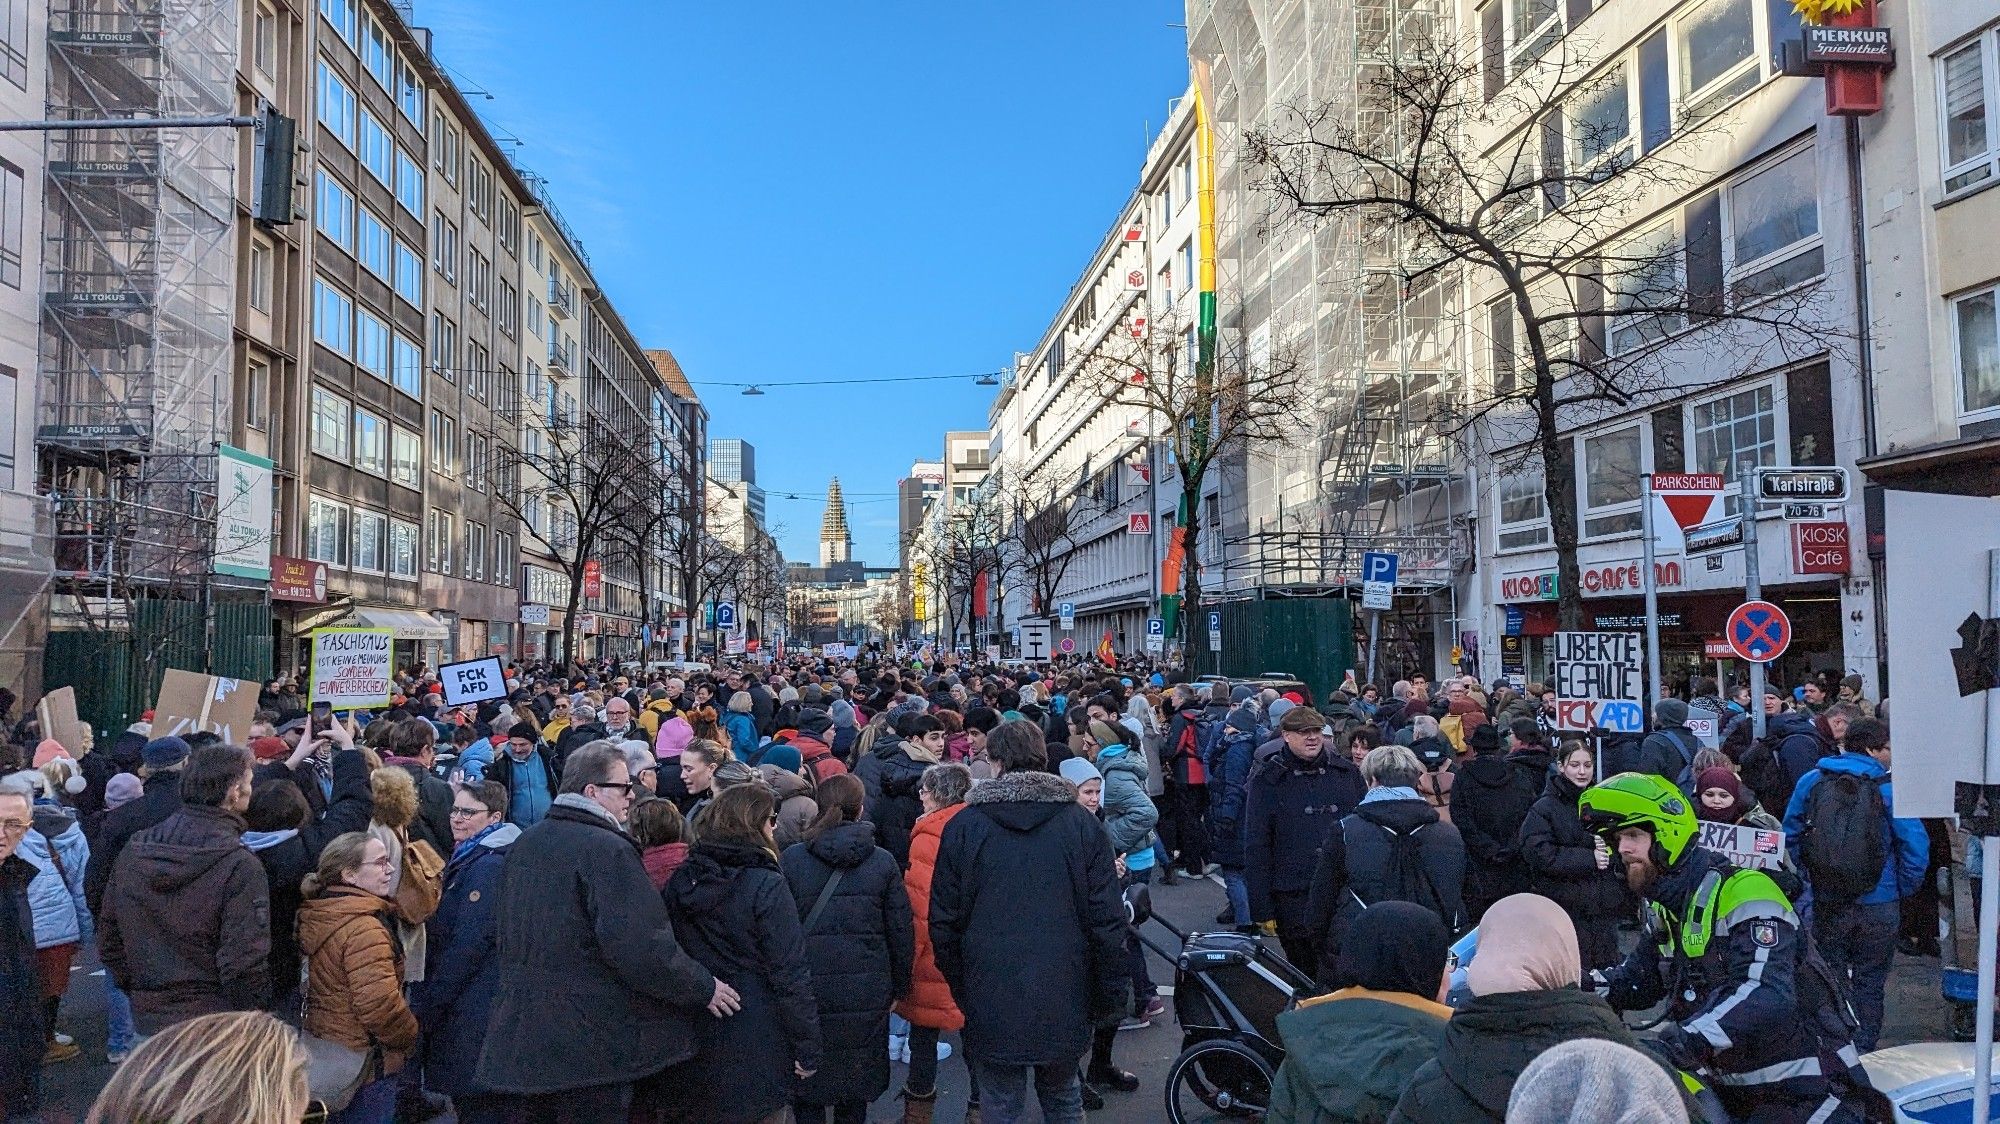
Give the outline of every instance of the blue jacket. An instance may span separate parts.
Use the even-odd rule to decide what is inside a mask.
[[[442,894],[437,911],[428,922],[425,979],[411,988],[411,1007],[424,1031],[425,1084],[438,1092],[454,1097],[486,1091],[473,1080],[484,1041],[492,1001],[498,986],[497,926],[494,917],[507,853],[521,834],[519,826],[503,822],[476,839],[462,854],[455,852],[444,869]]]
[[[1101,746],[1096,763],[1103,777],[1102,796],[1103,817],[1115,852],[1126,856],[1128,870],[1150,870],[1154,864],[1153,832],[1159,818],[1157,807],[1145,792],[1147,765],[1144,756],[1130,752],[1124,744]]]
[[[1922,885],[1929,861],[1929,840],[1920,819],[1890,817],[1891,851],[1875,888],[1857,899],[1857,904],[1878,904],[1895,902],[1916,892]],[[1807,772],[1798,785],[1784,815],[1784,827],[1795,864],[1798,860],[1798,841],[1805,826],[1805,813],[1810,792],[1825,772],[1842,772],[1871,778],[1885,776],[1888,770],[1866,753],[1842,753],[1821,758],[1816,769]],[[1893,809],[1893,781],[1881,784],[1881,793],[1886,807]]]
[[[738,760],[749,762],[757,752],[759,741],[755,723],[751,715],[738,712],[728,712],[722,722],[723,731],[728,735],[731,749]]]
[[[1243,818],[1246,806],[1246,787],[1252,768],[1255,749],[1259,739],[1256,729],[1225,729],[1220,741],[1211,748],[1205,763],[1208,773],[1209,817],[1212,839],[1212,855],[1224,867],[1241,867],[1244,862]]]
[[[1838,754],[1836,750],[1818,730],[1812,715],[1797,711],[1787,711],[1771,717],[1767,723],[1767,736],[1777,744],[1777,756],[1796,797],[1800,782],[1826,754]]]
[[[33,825],[17,847],[21,857],[36,867],[36,874],[26,890],[32,912],[36,949],[44,949],[94,936],[93,917],[85,900],[84,877],[90,850],[80,826],[71,812],[52,804],[38,802],[33,808]]]

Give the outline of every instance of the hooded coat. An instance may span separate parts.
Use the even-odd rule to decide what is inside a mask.
[[[261,1009],[271,997],[269,893],[262,865],[241,842],[242,818],[219,808],[187,805],[160,824],[134,836],[113,871],[98,919],[99,954],[113,981],[130,996],[138,1031],[149,1035],[187,1018],[224,1011]]]
[[[1073,1066],[1089,1046],[1092,1027],[1127,1006],[1130,977],[1124,948],[1127,926],[1108,837],[1095,817],[1076,803],[1074,786],[1051,773],[1009,772],[976,787],[942,833],[930,902],[930,932],[938,967],[966,1020],[962,1038],[969,1055],[991,1065]]]
[[[1222,867],[1242,868],[1245,860],[1243,818],[1246,808],[1246,792],[1258,736],[1255,717],[1245,709],[1229,712],[1221,735],[1210,749],[1206,759],[1209,826],[1212,858]]]
[[[411,987],[411,1005],[425,1031],[423,1048],[426,1087],[450,1097],[486,1092],[474,1079],[500,974],[495,913],[508,853],[523,833],[516,825],[503,822],[474,838],[462,854],[455,849],[445,866],[439,907],[427,923],[426,966],[423,981]]]
[[[873,824],[863,821],[838,825],[785,850],[780,863],[801,920],[810,914],[835,871],[844,872],[831,897],[804,937],[825,1060],[816,1074],[800,1083],[798,1098],[817,1104],[873,1100],[887,1089],[890,1077],[887,1044],[890,1004],[910,992],[914,954],[912,914],[901,869],[886,851],[875,845]]]
[[[759,765],[756,770],[763,782],[772,789],[777,799],[777,822],[772,828],[774,839],[781,851],[803,840],[805,832],[819,813],[813,786],[796,772],[790,772],[773,765]]]
[[[930,764],[911,755],[903,741],[892,736],[877,738],[870,751],[856,763],[852,773],[865,784],[865,817],[876,825],[878,842],[903,866],[908,865],[911,829],[923,812],[918,792],[923,774]]]
[[[1572,987],[1472,997],[1456,1009],[1445,1029],[1444,1042],[1437,1056],[1416,1071],[1388,1118],[1391,1124],[1502,1124],[1516,1078],[1548,1047],[1579,1038],[1599,1038],[1636,1048],[1637,1041],[1609,1005],[1597,996]]]
[[[912,915],[914,936],[912,978],[908,994],[896,1004],[894,1012],[916,1025],[951,1031],[962,1029],[965,1020],[938,968],[930,934],[930,902],[938,852],[945,827],[966,807],[962,802],[928,813],[919,819],[912,832],[910,863],[903,880]]]
[[[1096,765],[1103,777],[1102,814],[1115,853],[1126,856],[1129,870],[1148,870],[1153,866],[1152,844],[1153,832],[1159,818],[1158,808],[1147,794],[1147,764],[1145,758],[1123,744],[1100,747]]]
[[[15,853],[0,863],[0,1120],[29,1115],[38,1105],[38,1075],[46,1045],[40,984],[35,952],[34,926],[27,893],[30,882],[37,877],[37,868]]]
[[[1530,891],[1555,901],[1570,918],[1577,933],[1584,970],[1607,967],[1620,960],[1615,925],[1633,916],[1633,904],[1619,863],[1614,857],[1601,869],[1596,862],[1598,837],[1583,826],[1577,809],[1581,789],[1559,772],[1549,776],[1543,795],[1531,806],[1517,837],[1515,849],[1529,871]]]
[[[382,1046],[384,1073],[396,1072],[418,1040],[419,1023],[403,997],[403,947],[395,932],[394,903],[373,893],[339,884],[303,904],[299,917],[299,946],[307,962],[309,987],[304,1028],[313,1035],[359,1051]]]
[[[1509,753],[1481,753],[1460,762],[1450,796],[1451,820],[1462,835],[1468,857],[1465,896],[1474,908],[1527,889],[1528,877],[1515,846],[1529,810],[1544,792],[1551,756],[1542,749]]]
[[[718,842],[697,842],[664,891],[675,935],[692,957],[739,992],[742,1008],[731,1017],[698,1021],[696,1055],[659,1076],[662,1087],[680,1091],[667,1105],[669,1119],[705,1124],[752,1124],[789,1104],[795,1087],[794,1063],[809,1069],[823,1069],[823,1049],[799,912],[775,860],[763,848]]]

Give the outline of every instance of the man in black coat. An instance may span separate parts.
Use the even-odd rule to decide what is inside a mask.
[[[1094,816],[1077,804],[1071,784],[1044,771],[1044,737],[1032,723],[1015,719],[1001,724],[987,739],[987,753],[1002,775],[975,788],[942,835],[931,891],[929,928],[937,965],[966,1020],[962,1039],[979,1072],[982,1103],[997,1120],[1022,1117],[1030,1075],[1043,1112],[1049,1119],[1080,1120],[1082,1091],[1076,1068],[1096,1025],[1119,1015],[1128,1004],[1130,976],[1125,955],[1126,922],[1108,837]]]
[[[1520,827],[1545,787],[1551,761],[1532,720],[1521,719],[1509,732],[1518,749],[1503,754],[1497,729],[1490,723],[1476,727],[1466,738],[1474,755],[1460,763],[1450,796],[1451,821],[1462,835],[1468,857],[1464,895],[1468,918],[1475,924],[1487,906],[1499,899],[1528,889],[1528,872],[1516,847]]]
[[[142,751],[143,794],[139,799],[106,813],[93,843],[85,874],[86,900],[94,915],[101,914],[104,891],[109,882],[116,858],[133,836],[164,821],[182,806],[181,771],[189,755],[189,744],[179,737],[169,736],[149,741]]]
[[[39,1104],[39,1074],[45,1049],[44,1022],[32,911],[27,898],[28,885],[39,874],[37,867],[13,853],[32,825],[32,798],[25,789],[11,786],[0,788],[0,1120],[31,1119]]]
[[[1308,900],[1319,850],[1338,821],[1357,807],[1365,789],[1359,772],[1343,748],[1328,744],[1323,732],[1324,718],[1310,708],[1296,707],[1286,711],[1277,724],[1283,748],[1256,764],[1246,785],[1243,835],[1245,874],[1252,920],[1277,934],[1288,958],[1303,971],[1310,973],[1318,952],[1308,927]]]
[[[693,1056],[696,1044],[692,1021],[704,1007],[717,1018],[734,1014],[740,1002],[736,990],[713,976],[679,946],[663,900],[645,872],[640,849],[618,826],[630,811],[631,783],[623,754],[609,745],[579,750],[567,764],[560,793],[546,819],[525,831],[510,851],[496,912],[500,981],[477,1071],[478,1084],[503,1095],[517,1118],[586,1120],[623,1120],[633,1083]]]

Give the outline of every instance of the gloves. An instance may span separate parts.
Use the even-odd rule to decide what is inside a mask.
[[[1687,1031],[1676,1023],[1663,1029],[1656,1040],[1659,1047],[1675,1068],[1690,1071],[1701,1070],[1707,1066],[1713,1053],[1709,1042],[1701,1036]]]
[[[1262,935],[1275,937],[1278,931],[1275,920],[1267,920],[1256,923],[1256,928]]]

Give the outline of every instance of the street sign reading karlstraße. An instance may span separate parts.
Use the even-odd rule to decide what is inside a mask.
[[[1837,467],[1819,468],[1766,468],[1758,471],[1758,486],[1760,498],[1771,501],[1808,500],[1832,501],[1845,499],[1847,495],[1847,477],[1844,469]]]

